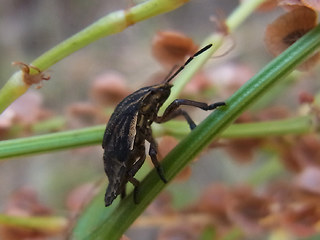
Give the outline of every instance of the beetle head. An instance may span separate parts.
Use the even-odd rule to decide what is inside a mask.
[[[150,102],[158,103],[158,104],[162,105],[166,100],[169,96],[171,92],[171,89],[173,85],[169,83],[165,82],[158,85],[153,86],[150,90],[151,91],[150,98]]]

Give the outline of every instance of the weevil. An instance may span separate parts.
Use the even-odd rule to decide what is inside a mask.
[[[192,56],[188,58],[186,62],[175,71],[171,71],[162,83],[150,86],[144,87],[134,92],[125,98],[118,104],[110,118],[105,131],[102,146],[104,150],[103,161],[104,159],[104,169],[109,181],[105,196],[105,206],[109,206],[119,194],[124,199],[126,192],[126,184],[129,182],[134,185],[134,201],[138,204],[138,194],[139,182],[134,176],[144,163],[146,156],[145,145],[145,141],[150,142],[149,155],[154,165],[161,180],[167,184],[167,180],[157,158],[157,144],[152,135],[151,123],[155,122],[160,124],[178,116],[183,116],[188,123],[191,130],[197,126],[187,112],[178,107],[182,105],[193,106],[205,110],[211,110],[226,104],[223,102],[218,102],[209,105],[205,103],[184,99],[176,99],[166,108],[162,116],[158,116],[158,112],[160,108],[169,96],[173,85],[169,82],[173,79],[196,57],[210,48],[213,44],[210,44],[201,49]]]

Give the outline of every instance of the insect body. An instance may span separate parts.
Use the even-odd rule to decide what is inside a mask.
[[[163,83],[142,88],[131,94],[125,98],[118,104],[109,121],[105,131],[102,146],[104,149],[104,168],[109,181],[105,196],[105,205],[109,206],[118,195],[125,198],[125,191],[126,185],[129,181],[135,186],[134,191],[134,200],[138,204],[137,197],[139,182],[134,176],[141,167],[144,162],[146,157],[145,148],[145,141],[150,142],[149,154],[161,180],[166,183],[167,182],[157,158],[157,145],[152,135],[151,125],[153,122],[162,123],[181,115],[185,117],[191,129],[195,128],[196,125],[187,113],[178,107],[181,105],[195,106],[204,110],[212,110],[226,103],[220,102],[209,105],[205,103],[183,99],[177,99],[170,104],[162,116],[158,116],[158,112],[160,108],[170,95],[171,87],[173,86],[170,82],[192,59],[213,46],[210,44],[200,50],[191,57],[175,72],[167,77]]]

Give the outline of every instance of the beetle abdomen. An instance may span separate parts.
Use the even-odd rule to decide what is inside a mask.
[[[105,152],[104,157],[104,167],[107,177],[108,175],[109,182],[107,190],[105,196],[105,205],[108,206],[112,203],[115,198],[122,192],[124,187],[127,182],[126,180],[127,174],[127,168],[125,162],[120,162],[116,159],[112,158],[114,157],[108,156]]]

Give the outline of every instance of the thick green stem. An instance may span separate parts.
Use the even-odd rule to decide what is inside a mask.
[[[311,31],[271,62],[256,75],[245,84],[233,95],[227,101],[227,106],[219,108],[211,114],[170,152],[162,162],[163,169],[168,180],[172,179],[198,154],[214,139],[218,137],[240,114],[255,102],[272,87],[279,83],[297,66],[317,49],[320,47],[320,25]],[[102,222],[100,226],[89,235],[91,239],[118,239],[122,234],[130,225],[144,210],[155,197],[166,185],[159,178],[154,168],[140,184],[139,193],[140,202],[138,205],[134,204],[132,193],[126,198],[114,209],[108,210],[104,210],[101,201],[101,206],[97,205],[106,220]],[[76,228],[77,239],[90,239],[87,237],[80,237],[79,233],[80,229]],[[85,215],[79,222],[85,221]],[[104,214],[110,214],[108,218]]]

